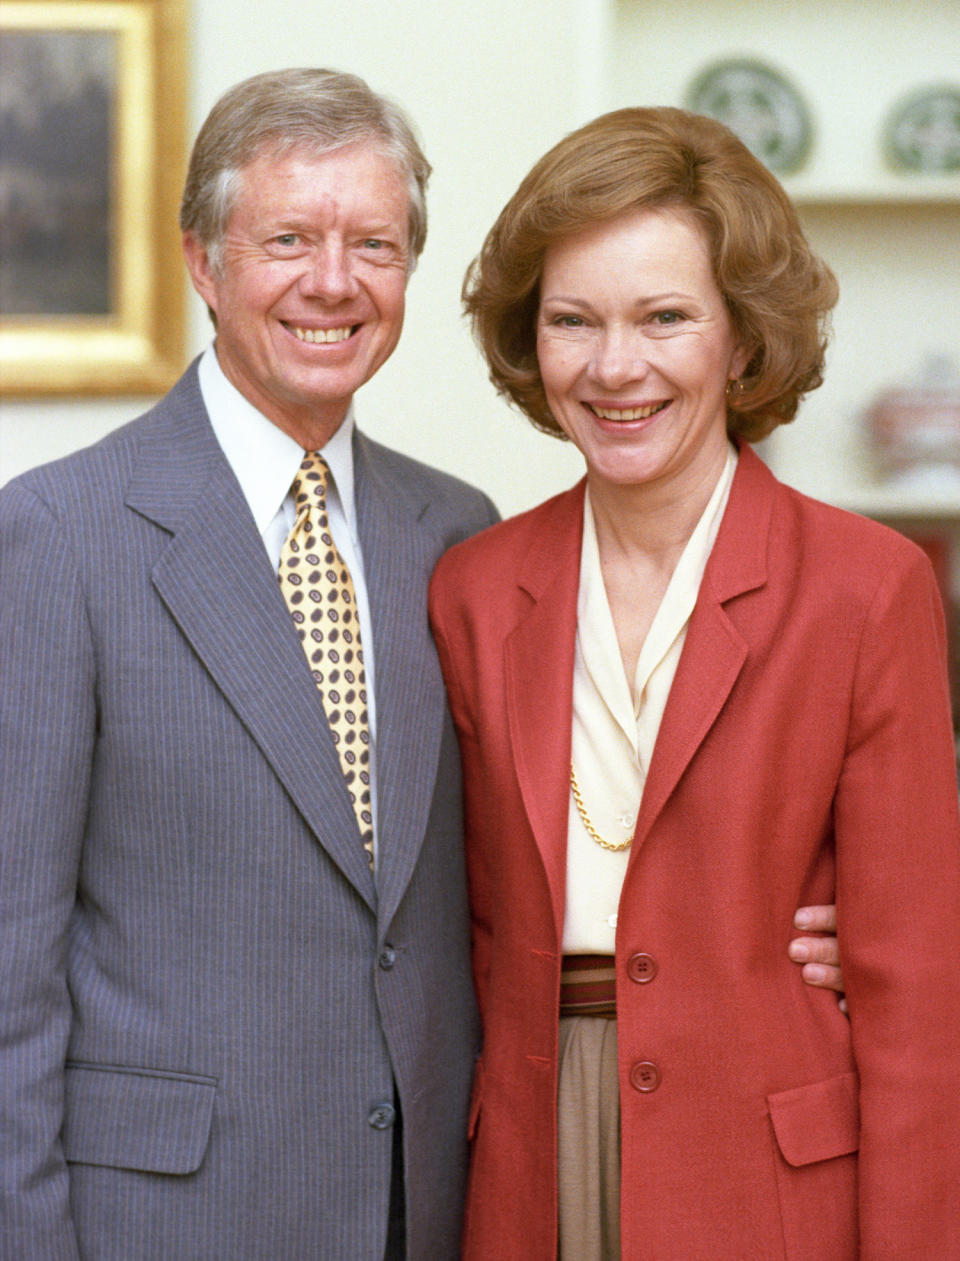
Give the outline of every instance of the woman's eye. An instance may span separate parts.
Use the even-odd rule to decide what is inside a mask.
[[[657,312],[654,316],[655,321],[662,326],[669,326],[677,324],[683,321],[684,317],[681,312],[674,310]]]
[[[566,328],[578,328],[584,325],[583,317],[576,315],[557,315],[553,321],[554,325]]]

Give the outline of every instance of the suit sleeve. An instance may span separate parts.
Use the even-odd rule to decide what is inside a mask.
[[[476,800],[479,771],[479,748],[458,673],[458,657],[444,628],[451,610],[456,607],[457,579],[455,562],[441,557],[430,588],[430,621],[460,748],[464,799],[464,837],[471,912],[471,958],[475,990],[480,1008],[483,1013],[488,970],[490,931],[486,908],[488,904],[488,883],[484,876],[484,857],[486,850],[475,835],[476,820],[482,817],[482,801]],[[460,538],[464,539],[499,522],[500,515],[492,500],[483,493],[475,492],[477,503],[474,518]]]
[[[20,485],[9,485],[0,495],[0,672],[4,681],[0,701],[0,1256],[65,1261],[78,1255],[69,1209],[68,1176],[59,1141],[63,1114],[64,1065],[72,1015],[66,973],[66,941],[76,894],[95,738],[94,652],[83,592],[69,542],[51,509]]]
[[[859,1160],[861,1255],[865,1261],[960,1257],[960,825],[945,663],[946,653],[942,608],[930,566],[918,552],[890,567],[863,625],[852,702],[847,751],[835,803],[839,936],[861,1087],[861,1142]]]
[[[471,925],[471,959],[475,990],[482,1018],[485,1010],[490,953],[489,881],[486,877],[485,858],[487,848],[476,834],[477,820],[482,819],[484,805],[479,788],[482,777],[479,761],[479,746],[460,679],[458,650],[452,645],[457,638],[449,629],[450,609],[455,606],[457,582],[454,563],[442,559],[435,572],[430,592],[430,621],[460,748],[464,799],[464,837],[469,893]]]
[[[463,514],[456,537],[455,542],[460,542],[499,522],[500,516],[495,504],[485,493],[473,489],[471,497],[470,512]]]

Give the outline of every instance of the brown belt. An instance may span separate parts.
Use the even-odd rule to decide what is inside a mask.
[[[562,962],[560,1000],[560,1016],[599,1016],[610,1019],[616,1017],[616,980],[615,959],[611,956],[577,955],[565,955]]]

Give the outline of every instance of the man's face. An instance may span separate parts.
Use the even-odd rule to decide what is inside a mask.
[[[216,350],[221,369],[242,394],[271,420],[307,448],[319,447],[336,431],[356,390],[374,375],[395,348],[402,328],[408,259],[408,186],[395,164],[367,142],[359,142],[320,156],[298,149],[281,156],[265,151],[242,169],[239,191],[224,235],[220,267],[214,270],[203,245],[190,231],[184,235],[184,250],[193,285],[217,316]]]

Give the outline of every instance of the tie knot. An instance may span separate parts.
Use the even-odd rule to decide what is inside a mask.
[[[306,452],[291,488],[294,501],[296,515],[299,517],[302,512],[310,508],[318,508],[322,511],[326,512],[325,494],[329,470],[324,458],[317,452]]]

